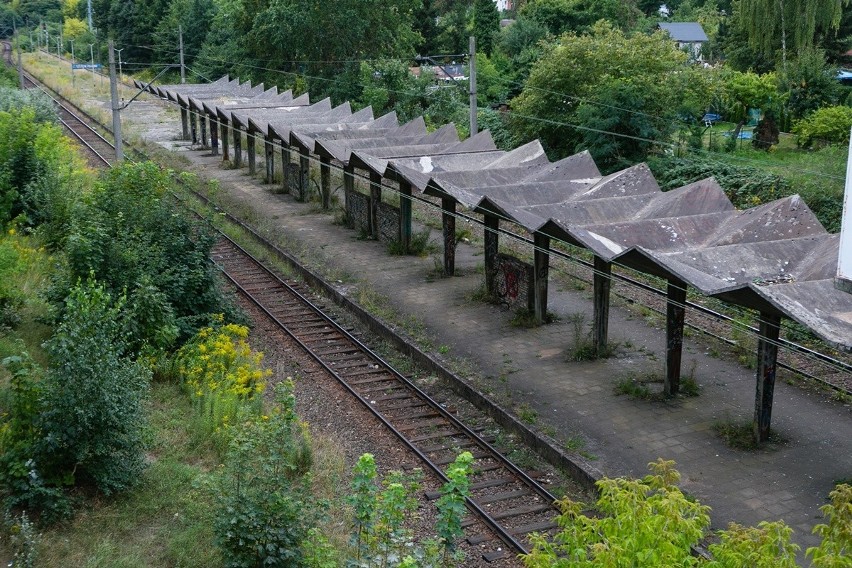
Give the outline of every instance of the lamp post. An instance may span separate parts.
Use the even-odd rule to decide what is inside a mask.
[[[88,44],[90,48],[91,64],[91,72],[92,74],[93,82],[94,84],[96,80],[95,75],[94,59],[93,52],[93,43]]]
[[[121,52],[126,48],[121,48],[123,49],[115,49],[115,53],[116,51],[118,55],[119,77],[119,81],[123,81],[122,67]]]
[[[74,39],[70,40],[72,58],[71,59],[71,69],[72,87],[75,87],[75,71],[74,66],[75,62]]]

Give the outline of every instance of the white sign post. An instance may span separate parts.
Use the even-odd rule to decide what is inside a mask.
[[[852,293],[852,136],[849,147],[850,149],[847,161],[847,168],[845,184],[844,200],[839,249],[837,275],[835,282],[835,286],[839,289]]]

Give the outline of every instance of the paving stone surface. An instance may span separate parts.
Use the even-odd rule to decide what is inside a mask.
[[[769,451],[746,452],[729,449],[714,432],[713,425],[720,421],[752,419],[755,387],[754,372],[732,362],[711,356],[712,350],[696,338],[685,338],[683,369],[701,384],[700,396],[665,402],[650,402],[613,394],[617,378],[663,372],[665,331],[661,323],[649,324],[645,319],[614,304],[610,311],[610,339],[619,345],[614,357],[598,362],[570,362],[566,355],[576,336],[570,319],[581,313],[589,323],[592,316],[591,292],[571,285],[559,260],[552,263],[549,309],[559,316],[558,322],[531,330],[511,326],[511,312],[469,299],[483,283],[481,249],[461,243],[456,256],[460,277],[436,278],[436,258],[389,256],[385,244],[357,239],[356,233],[334,223],[331,215],[316,212],[316,205],[296,203],[291,196],[273,194],[269,186],[247,176],[247,170],[222,170],[220,159],[175,140],[180,130],[177,119],[166,136],[161,127],[153,131],[153,140],[186,156],[201,176],[220,180],[222,191],[230,192],[273,223],[276,235],[301,244],[309,261],[358,278],[387,299],[391,308],[422,323],[436,353],[445,350],[454,361],[465,361],[479,372],[478,387],[508,408],[535,413],[535,426],[563,443],[582,439],[583,451],[595,458],[591,463],[607,476],[643,476],[648,463],[661,457],[676,460],[684,489],[712,508],[713,528],[724,528],[731,521],[752,525],[764,520],[782,519],[795,529],[795,540],[804,547],[816,544],[810,530],[821,520],[820,510],[836,480],[852,478],[852,408],[825,393],[810,392],[777,380],[771,427],[787,441]],[[353,290],[351,281],[338,282],[340,290]],[[432,239],[440,244],[440,231],[432,230]]]

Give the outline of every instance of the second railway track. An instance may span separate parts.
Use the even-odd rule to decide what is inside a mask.
[[[473,516],[465,522],[465,527],[472,527],[478,518],[492,531],[467,535],[468,543],[475,545],[494,543],[483,556],[488,560],[528,551],[528,535],[532,532],[546,532],[557,527],[553,519],[559,511],[553,506],[554,496],[491,446],[487,440],[465,425],[327,315],[301,292],[298,285],[278,277],[230,239],[221,238],[212,252],[212,258],[229,280],[374,414],[440,478],[446,480],[443,470],[462,451],[470,451],[475,458],[468,507]]]

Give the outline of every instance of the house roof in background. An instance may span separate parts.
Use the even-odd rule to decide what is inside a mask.
[[[658,24],[659,28],[667,32],[673,40],[681,42],[707,42],[708,38],[699,22],[662,22]]]

